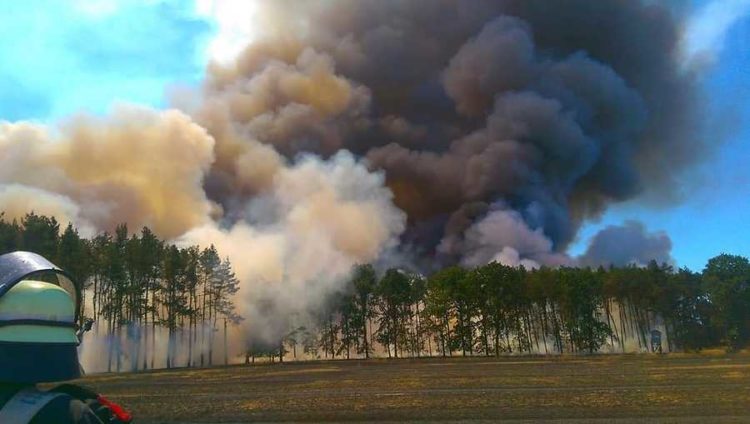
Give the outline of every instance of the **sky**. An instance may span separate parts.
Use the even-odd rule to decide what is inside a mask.
[[[52,124],[80,112],[103,114],[122,101],[165,108],[167,93],[176,87],[200,83],[207,60],[228,61],[252,36],[252,27],[245,18],[252,15],[252,3],[215,0],[176,1],[166,0],[70,0],[39,0],[22,2],[0,0],[0,45],[4,46],[0,60],[0,121],[32,120]],[[704,92],[708,93],[706,110],[715,142],[720,145],[713,156],[686,178],[681,202],[667,206],[647,204],[637,199],[612,207],[597,222],[587,222],[569,252],[574,254],[584,251],[590,237],[604,227],[632,219],[642,220],[650,231],[665,231],[673,241],[673,255],[678,265],[701,271],[708,258],[723,252],[750,256],[750,166],[750,121],[750,0],[693,0],[689,8],[681,7],[681,13],[687,13],[683,51],[685,66],[705,66]]]
[[[691,10],[685,35],[687,61],[694,60],[702,61],[707,68],[703,88],[709,103],[706,110],[709,115],[710,134],[715,134],[715,142],[721,146],[689,177],[679,203],[662,206],[645,205],[637,199],[610,208],[600,221],[587,224],[580,233],[577,241],[571,248],[571,254],[584,251],[589,238],[606,225],[616,225],[628,219],[639,219],[651,230],[665,231],[673,241],[672,254],[678,266],[701,271],[709,258],[721,253],[750,255],[750,123],[750,0],[717,0],[697,2]]]
[[[127,102],[163,106],[165,89],[169,84],[195,84],[202,77],[205,49],[214,30],[214,23],[195,14],[195,5],[188,2],[137,1],[115,2],[110,0],[82,1],[36,0],[31,3],[1,0],[0,14],[3,18],[0,27],[0,42],[4,49],[0,62],[0,120],[31,119],[50,122],[80,111],[99,113],[108,111],[115,102]]]

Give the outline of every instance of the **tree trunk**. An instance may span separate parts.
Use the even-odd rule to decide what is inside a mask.
[[[369,359],[369,353],[368,336],[368,332],[367,328],[368,320],[364,318],[363,319],[363,335],[365,359]]]
[[[227,328],[227,320],[228,319],[224,318],[224,366],[228,365],[228,347]]]

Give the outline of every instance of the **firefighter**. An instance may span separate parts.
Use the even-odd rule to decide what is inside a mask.
[[[27,252],[16,252],[0,256],[0,424],[41,424],[45,423],[64,424],[71,423],[78,424],[127,423],[131,421],[129,414],[116,405],[92,391],[80,386],[67,384],[45,391],[38,388],[36,383],[61,382],[81,377],[81,371],[77,356],[77,349],[81,332],[76,332],[80,303],[79,288],[66,273],[39,255]]]

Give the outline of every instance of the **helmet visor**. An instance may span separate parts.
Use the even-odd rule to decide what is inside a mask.
[[[29,252],[14,252],[0,256],[0,296],[2,296],[16,284],[23,280],[35,280],[54,284],[66,290],[74,301],[76,306],[76,319],[80,310],[80,306],[79,287],[67,273],[41,256],[37,254]]]

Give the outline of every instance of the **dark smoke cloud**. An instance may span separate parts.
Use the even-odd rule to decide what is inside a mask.
[[[231,213],[232,205],[263,190],[265,179],[255,173],[250,178],[242,177],[255,162],[245,160],[248,138],[271,147],[290,159],[303,151],[328,156],[343,148],[367,159],[372,169],[383,169],[396,204],[408,214],[408,227],[402,239],[423,256],[446,262],[471,262],[510,247],[523,259],[559,264],[556,254],[564,251],[586,219],[599,216],[610,204],[647,194],[666,202],[680,196],[676,179],[705,152],[696,86],[697,75],[678,62],[679,21],[672,8],[626,0],[589,1],[493,0],[343,1],[320,2],[278,1],[263,3],[261,35],[231,64],[211,66],[202,104],[194,114],[217,140],[217,161],[207,180],[208,196]],[[540,235],[532,253],[522,237],[478,237],[477,231],[507,231],[516,224],[515,233]]]
[[[648,233],[642,223],[635,221],[626,221],[622,226],[608,226],[595,235],[590,242],[587,251],[577,259],[582,265],[595,267],[612,265],[616,266],[633,265],[643,266],[652,260],[661,263],[673,264],[674,261],[670,254],[672,246],[671,241],[667,234],[660,232]]]

